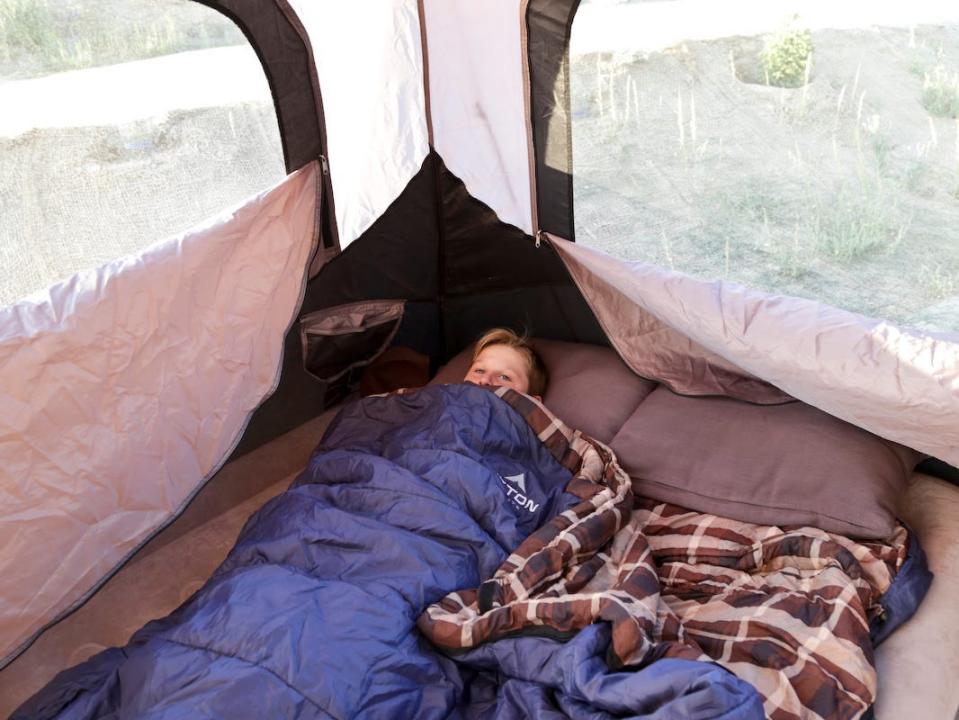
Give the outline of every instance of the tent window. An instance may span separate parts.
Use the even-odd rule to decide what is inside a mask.
[[[648,261],[704,277],[726,279],[769,291],[807,297],[902,324],[941,330],[959,330],[959,60],[959,3],[871,3],[812,2],[796,4],[788,14],[777,4],[757,0],[734,5],[683,0],[664,2],[583,0],[571,29],[570,70],[576,240],[623,258]]]
[[[0,192],[0,306],[7,305],[78,272],[144,249],[148,245],[182,231],[274,184],[285,175],[281,142],[269,87],[257,56],[237,27],[221,13],[188,0],[72,0],[7,0],[0,3]]]

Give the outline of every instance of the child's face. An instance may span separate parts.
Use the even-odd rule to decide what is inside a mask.
[[[469,369],[464,379],[478,385],[498,387],[505,386],[523,393],[529,393],[529,370],[526,357],[519,351],[506,345],[496,344],[487,347],[478,355]]]

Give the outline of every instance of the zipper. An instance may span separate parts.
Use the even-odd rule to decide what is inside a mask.
[[[318,158],[322,176],[321,180],[323,196],[322,218],[321,222],[322,228],[323,247],[328,250],[339,249],[339,242],[333,205],[332,186],[329,162],[327,156],[320,154]]]
[[[530,197],[530,216],[532,228],[537,229],[534,233],[536,247],[540,248],[541,242],[539,227],[537,172],[534,131],[532,119],[532,88],[531,71],[529,59],[529,25],[528,21],[530,0],[523,0],[520,4],[520,13],[519,18],[521,61],[523,88],[524,120],[527,147]]]

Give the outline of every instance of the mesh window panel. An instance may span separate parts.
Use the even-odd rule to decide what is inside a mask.
[[[285,175],[281,145],[269,87],[255,53],[232,22],[215,11],[188,0],[70,0],[0,3],[0,230],[0,306],[10,304],[86,268],[95,267],[183,231],[273,185]]]
[[[570,65],[576,240],[625,259],[646,261],[708,278],[727,279],[764,290],[816,299],[842,308],[929,330],[959,331],[959,4],[938,2],[880,3],[800,2],[786,12],[780,4],[757,1],[705,3],[583,0],[572,28]]]

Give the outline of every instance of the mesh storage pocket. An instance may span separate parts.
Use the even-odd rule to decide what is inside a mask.
[[[391,343],[403,318],[404,300],[381,300],[351,303],[309,313],[300,319],[300,330],[306,370],[319,379],[329,383],[347,380],[352,371],[367,365],[382,353]]]

